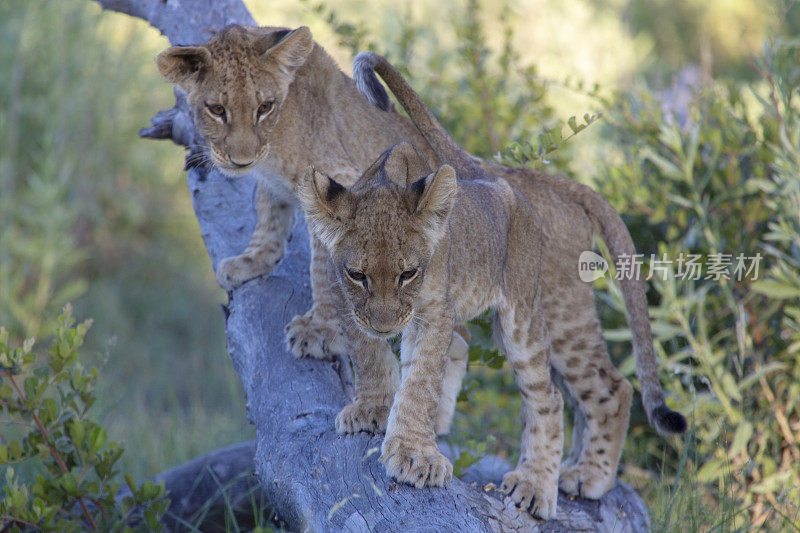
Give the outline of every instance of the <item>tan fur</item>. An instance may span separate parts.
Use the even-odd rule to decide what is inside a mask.
[[[375,371],[373,360],[379,343],[388,348],[387,338],[402,332],[401,363],[405,370],[390,411],[381,458],[391,476],[417,486],[440,486],[451,478],[452,466],[438,451],[435,438],[437,415],[453,326],[492,308],[496,310],[498,333],[522,394],[524,430],[518,467],[504,477],[503,489],[519,506],[544,519],[555,517],[559,467],[563,440],[561,395],[550,379],[550,346],[539,298],[541,225],[527,199],[506,181],[489,179],[457,180],[453,168],[446,164],[430,175],[411,144],[401,142],[386,153],[348,190],[315,170],[301,196],[309,225],[330,251],[329,274],[343,312],[343,326],[356,370],[356,407],[365,412],[366,395],[382,400],[395,390],[396,382]],[[375,429],[373,420],[353,418],[336,426],[341,433]],[[386,404],[380,403],[366,412],[382,412]]]
[[[418,129],[399,113],[377,110],[359,93],[353,80],[343,74],[320,46],[314,43],[303,64],[291,70],[264,56],[264,52],[286,29],[229,26],[200,47],[173,47],[159,55],[158,66],[163,75],[186,90],[199,127],[209,141],[208,156],[231,177],[251,170],[267,190],[257,201],[258,223],[245,253],[220,263],[216,272],[221,285],[230,289],[255,276],[269,273],[277,257],[281,255],[290,224],[274,224],[277,203],[296,203],[295,190],[309,164],[348,187],[389,146],[405,140],[417,146],[429,168],[438,167],[439,159]],[[552,366],[577,410],[572,448],[562,472],[561,487],[569,493],[596,498],[611,486],[627,426],[630,401],[630,385],[611,365],[597,320],[591,286],[580,281],[576,266],[581,252],[592,248],[594,231],[598,229],[615,256],[636,251],[615,210],[589,187],[531,169],[515,169],[489,162],[478,161],[489,174],[503,178],[523,191],[542,219],[542,303],[553,346]],[[327,254],[314,237],[311,276],[314,306],[304,317],[296,317],[287,327],[287,340],[294,354],[321,357],[345,351],[326,277]],[[641,383],[658,383],[643,282],[633,281],[623,284]],[[235,146],[231,126],[240,123],[254,125],[257,107],[264,96],[276,98],[277,106],[257,128],[238,128]],[[235,110],[224,125],[209,115],[205,104],[224,100]],[[645,406],[663,405],[660,388],[649,387],[644,395]],[[233,167],[228,159],[259,155],[250,167]],[[292,39],[300,50],[307,50],[304,28]],[[463,366],[447,365],[457,369],[445,383],[460,382]],[[451,346],[460,346],[455,336]],[[457,353],[452,361],[462,360]]]

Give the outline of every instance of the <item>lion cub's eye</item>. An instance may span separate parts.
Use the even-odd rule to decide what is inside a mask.
[[[350,279],[357,283],[365,284],[366,278],[365,274],[363,272],[347,269],[346,268],[345,272]]]
[[[225,109],[222,105],[218,104],[209,104],[211,105],[207,105],[208,109],[212,115],[214,115],[218,117],[224,117],[225,115]]]
[[[405,282],[410,280],[416,276],[418,269],[414,268],[405,271],[400,274],[399,279],[399,284],[401,285]]]
[[[263,117],[270,114],[273,110],[275,106],[275,101],[267,101],[260,104],[257,110],[257,114],[259,118]]]

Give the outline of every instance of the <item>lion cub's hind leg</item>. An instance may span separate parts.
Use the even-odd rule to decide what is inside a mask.
[[[530,512],[533,516],[544,519],[554,518],[556,514],[559,463],[561,459],[563,443],[563,404],[560,392],[551,380],[549,339],[542,314],[537,310],[513,308],[509,310],[498,311],[496,323],[497,332],[515,376],[522,398],[521,416],[523,423],[520,457],[516,468],[505,475],[500,490],[510,496],[517,506]]]
[[[619,373],[610,360],[596,314],[590,284],[562,293],[574,295],[574,299],[559,298],[544,302],[554,352],[552,362],[555,372],[560,375],[567,392],[575,401],[575,427],[571,452],[561,468],[559,486],[565,493],[597,500],[613,487],[619,460],[627,431],[633,389],[629,382]]]
[[[256,187],[256,225],[248,245],[242,254],[226,258],[220,261],[215,272],[217,282],[223,288],[229,291],[256,277],[270,273],[284,256],[286,240],[294,223],[294,206],[274,192],[263,182],[259,181]]]

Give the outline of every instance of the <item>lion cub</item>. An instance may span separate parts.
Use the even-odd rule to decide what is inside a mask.
[[[524,427],[518,467],[505,475],[501,490],[536,517],[548,519],[555,516],[563,438],[561,394],[551,381],[549,337],[540,307],[540,284],[541,224],[524,194],[504,180],[478,176],[470,180],[458,180],[454,168],[446,164],[430,174],[412,144],[401,143],[387,150],[349,190],[318,171],[311,169],[300,195],[309,226],[330,251],[328,270],[356,374],[356,398],[337,415],[336,429],[343,433],[378,429],[389,414],[381,458],[390,476],[418,487],[440,486],[452,478],[452,465],[437,449],[434,424],[453,327],[492,307],[496,312],[495,329],[521,390]],[[402,382],[398,384],[397,365],[386,339],[401,333]],[[470,172],[483,173],[474,164]]]

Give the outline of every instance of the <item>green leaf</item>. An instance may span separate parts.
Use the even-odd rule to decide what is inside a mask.
[[[77,481],[74,476],[71,472],[67,472],[62,475],[61,480],[61,486],[69,495],[73,496],[77,495],[78,489]]]
[[[792,474],[792,470],[782,470],[762,480],[762,481],[751,488],[752,492],[760,494],[769,493],[775,493],[781,490],[786,486],[789,479]]]
[[[701,467],[697,473],[697,480],[704,483],[714,481],[716,480],[725,473],[724,466],[719,459],[714,458],[709,460]]]
[[[568,119],[567,123],[569,127],[573,133],[577,133],[580,130],[576,120],[576,116],[572,116]]]
[[[42,402],[42,409],[47,413],[48,419],[51,422],[56,420],[58,413],[58,408],[57,404],[54,399],[50,398],[45,398]]]
[[[753,283],[752,287],[754,291],[772,298],[780,299],[799,298],[800,295],[795,287],[789,284],[773,280],[760,280]]]
[[[69,424],[69,429],[70,435],[76,448],[80,448],[84,440],[85,433],[85,429],[83,424],[80,420]]]
[[[753,433],[753,424],[744,419],[739,425],[735,433],[731,444],[729,448],[729,452],[732,456],[742,452],[746,454],[747,450],[747,445]]]
[[[737,401],[742,401],[742,396],[740,391],[735,380],[731,374],[726,373],[721,377],[722,386],[726,395],[730,398]]]
[[[453,464],[453,476],[460,478],[464,475],[466,469],[473,464],[477,462],[481,458],[477,457],[474,457],[469,450],[465,450],[460,453],[459,457]]]
[[[22,450],[19,442],[15,440],[16,441],[12,441],[8,444],[9,454],[9,459],[14,460],[19,459],[22,455]]]
[[[106,441],[107,437],[105,429],[101,427],[96,427],[91,430],[90,435],[90,440],[91,444],[90,449],[91,453],[96,453],[102,448]]]

